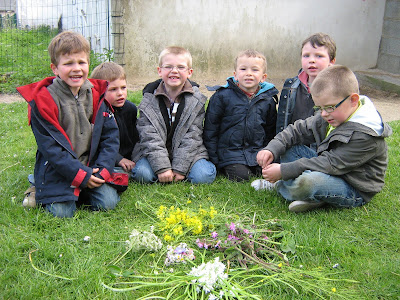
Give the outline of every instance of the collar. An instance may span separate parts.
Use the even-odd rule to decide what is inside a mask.
[[[308,79],[309,77],[303,69],[298,76],[299,79],[304,85],[307,89],[308,93],[310,93],[310,88],[308,84]]]

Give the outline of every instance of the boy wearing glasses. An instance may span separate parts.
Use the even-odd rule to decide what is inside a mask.
[[[136,164],[132,171],[132,176],[134,180],[144,183],[160,182],[165,183],[187,180],[193,183],[212,183],[216,175],[216,168],[208,159],[208,155],[202,139],[206,97],[200,93],[198,87],[192,86],[188,80],[193,73],[191,53],[182,47],[171,46],[164,49],[159,56],[159,64],[157,71],[162,80],[153,93],[145,93],[139,107],[140,114],[137,125],[140,141],[136,145],[133,152],[133,160]]]
[[[321,207],[326,204],[337,207],[354,207],[361,206],[370,201],[372,197],[382,189],[387,165],[387,146],[384,139],[392,133],[391,129],[381,118],[370,99],[365,96],[360,96],[357,79],[352,71],[346,67],[337,65],[330,67],[320,72],[311,86],[311,91],[315,104],[314,108],[317,112],[314,116],[298,121],[284,129],[262,150],[257,155],[257,161],[263,169],[262,173],[265,180],[264,189],[276,189],[287,201],[291,202],[288,209],[293,212],[301,212]],[[304,146],[315,142],[317,146],[316,151]],[[273,163],[274,158],[281,156],[281,164]]]

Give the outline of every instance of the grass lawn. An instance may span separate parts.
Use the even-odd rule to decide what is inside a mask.
[[[126,192],[122,194],[120,203],[115,210],[107,212],[93,212],[80,208],[73,219],[57,219],[39,209],[26,209],[22,207],[23,192],[28,188],[27,175],[33,172],[36,148],[34,137],[27,123],[27,105],[23,103],[0,104],[2,114],[0,130],[0,143],[2,151],[0,163],[1,196],[0,209],[0,299],[137,299],[144,295],[145,290],[118,292],[105,288],[102,283],[111,284],[115,281],[127,280],[110,272],[110,266],[137,274],[144,272],[150,273],[161,266],[164,260],[160,253],[130,252],[125,255],[125,242],[134,228],[147,229],[158,222],[155,212],[160,205],[180,207],[197,210],[200,206],[207,210],[212,205],[217,211],[216,224],[227,222],[254,222],[261,227],[272,219],[278,222],[285,237],[289,237],[295,244],[291,251],[285,253],[291,267],[307,271],[320,270],[324,276],[340,280],[326,283],[331,292],[318,294],[322,299],[342,299],[340,294],[352,299],[400,299],[400,208],[400,166],[400,122],[391,122],[394,134],[387,139],[389,150],[389,166],[383,191],[364,207],[353,209],[322,209],[302,214],[289,213],[285,201],[274,192],[255,192],[248,183],[243,184],[233,183],[219,176],[214,184],[196,186],[186,183],[167,185],[142,185],[132,182]],[[249,292],[260,295],[260,299],[314,299],[318,297],[301,284],[296,285],[297,292],[287,285],[265,281],[265,285]],[[201,262],[202,251],[196,250],[196,264]],[[195,238],[183,240],[195,249]],[[140,96],[137,92],[130,98],[137,102]],[[84,236],[90,236],[90,241],[84,241]],[[343,279],[350,279],[358,282],[347,282]],[[318,279],[315,284],[318,292]]]

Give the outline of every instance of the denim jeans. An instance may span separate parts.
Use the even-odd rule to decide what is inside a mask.
[[[110,210],[115,208],[120,199],[116,189],[107,184],[103,184],[99,187],[91,189],[87,188],[81,191],[80,198],[86,196],[90,206],[92,210]],[[69,218],[73,216],[77,208],[76,201],[71,200],[73,201],[57,202],[45,205],[45,209],[56,217],[64,218],[65,217]]]
[[[186,180],[192,183],[196,184],[207,183],[211,183],[215,180],[216,174],[216,168],[214,164],[209,161],[205,159],[200,159],[194,163],[187,176]],[[143,183],[153,183],[158,181],[158,177],[151,168],[150,164],[146,158],[143,158],[138,161],[132,171],[132,178],[136,181]]]
[[[318,202],[324,202],[333,206],[340,207],[355,207],[364,205],[365,203],[358,191],[341,178],[340,177],[331,175],[316,171],[306,170],[299,176],[297,178],[285,181],[281,180],[277,182],[276,187],[277,191],[288,201],[303,200]],[[306,146],[294,146],[287,151],[281,158],[281,163],[291,162],[301,158],[309,158],[316,157],[318,153]]]

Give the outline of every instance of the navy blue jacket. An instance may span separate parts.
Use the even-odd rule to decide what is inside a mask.
[[[109,181],[114,166],[119,147],[118,128],[110,105],[102,99],[107,86],[107,81],[90,79],[93,86],[91,90],[93,97],[93,116],[91,121],[93,125],[92,136],[88,165],[84,165],[78,160],[67,135],[59,123],[59,110],[46,87],[53,83],[54,76],[41,81],[17,88],[18,91],[28,103],[29,121],[37,143],[36,163],[34,172],[36,191],[36,199],[38,203],[47,204],[74,200],[78,200],[81,189],[85,188],[94,168],[99,168],[99,172],[94,175]]]
[[[257,166],[256,154],[267,145],[270,140],[275,136],[277,111],[276,108],[278,91],[273,84],[265,82],[261,84],[261,88],[255,97],[250,100],[245,94],[236,84],[232,77],[227,79],[227,84],[223,86],[217,86],[209,89],[217,91],[210,99],[206,113],[203,135],[204,143],[208,151],[210,160],[219,168],[232,164],[241,164],[249,166]]]

